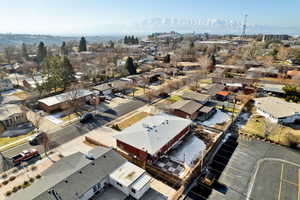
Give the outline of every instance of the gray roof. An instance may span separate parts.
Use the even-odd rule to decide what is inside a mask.
[[[125,129],[118,135],[114,136],[116,139],[136,148],[149,153],[149,154],[153,155],[159,151],[159,150],[184,129],[189,126],[193,122],[190,120],[171,115],[166,114],[162,113],[153,116],[149,116],[143,119],[131,126]]]
[[[94,90],[103,91],[107,90],[112,89],[112,86],[108,83],[103,83],[105,84],[101,84],[93,87]]]
[[[48,106],[51,106],[68,101],[81,98],[82,97],[88,96],[92,94],[94,94],[90,91],[85,89],[77,89],[79,90],[74,90],[57,95],[45,98],[38,100],[38,102],[42,103]]]
[[[221,84],[215,83],[214,84],[208,85],[206,88],[207,94],[214,95],[218,92],[224,90],[225,86]]]
[[[264,84],[260,87],[265,91],[269,92],[284,93],[283,88],[284,86],[285,88],[285,85],[273,84]]]
[[[117,153],[114,150],[102,147],[97,147],[94,149],[88,153],[94,156],[95,160],[90,160],[85,157],[85,155],[79,152],[64,158],[55,163],[48,169],[42,173],[42,178],[29,187],[17,193],[10,198],[10,200],[28,199],[35,200],[55,200],[54,195],[47,192],[52,188],[63,200],[74,200],[86,192],[93,186],[105,178],[116,169],[127,161]]]
[[[207,101],[210,97],[210,95],[206,94],[202,94],[197,92],[189,91],[185,91],[181,96],[183,97],[181,98],[193,100],[201,102],[203,102]]]
[[[213,107],[203,106],[199,111],[203,113],[208,113],[212,111],[212,110],[216,108]]]
[[[192,100],[180,100],[176,102],[171,105],[170,108],[173,109],[179,110],[191,115],[192,114],[198,111],[203,105]]]
[[[1,106],[0,107],[0,121],[3,121],[7,119],[15,114],[18,114],[25,113],[22,109],[20,105],[16,104],[6,104]]]
[[[263,97],[261,98],[257,98],[255,99],[256,107],[271,115],[276,118],[282,118],[292,116],[296,114],[300,114],[300,104],[286,102],[286,101],[279,98],[273,97]]]

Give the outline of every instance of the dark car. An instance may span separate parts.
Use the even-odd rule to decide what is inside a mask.
[[[89,121],[94,119],[94,115],[91,113],[87,113],[83,114],[80,118],[80,122],[82,123],[85,123]]]
[[[45,133],[41,132],[43,133],[37,133],[31,136],[28,141],[29,141],[29,144],[33,146],[42,144],[42,143],[44,136]]]
[[[165,92],[163,92],[159,94],[159,97],[162,98],[168,98],[169,96],[169,94]]]

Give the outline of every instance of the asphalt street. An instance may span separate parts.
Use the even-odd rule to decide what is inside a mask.
[[[145,105],[145,103],[141,101],[135,100],[130,100],[129,102],[121,104],[115,108],[107,110],[108,111],[98,113],[95,117],[95,119],[87,123],[83,124],[79,122],[76,122],[66,126],[60,130],[57,131],[49,135],[50,138],[49,149],[55,148],[62,144],[63,144],[96,128],[101,126],[117,118]],[[43,145],[32,146],[28,143],[24,143],[22,144],[3,152],[2,153],[5,158],[10,158],[15,155],[25,150],[35,148],[40,152],[44,152],[44,148]],[[12,167],[9,163],[2,160],[1,158],[0,171],[5,171]]]

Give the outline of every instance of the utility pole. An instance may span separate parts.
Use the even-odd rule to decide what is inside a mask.
[[[244,21],[242,33],[241,37],[245,37],[246,33],[247,25],[247,19],[248,15],[246,13],[244,16]]]

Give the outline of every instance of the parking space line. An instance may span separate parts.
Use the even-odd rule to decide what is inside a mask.
[[[280,181],[278,193],[278,198],[276,199],[280,200],[281,196],[281,190],[283,177],[284,165],[285,164],[282,164],[281,169]]]
[[[300,169],[298,169],[298,200],[300,200]]]

